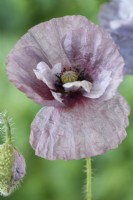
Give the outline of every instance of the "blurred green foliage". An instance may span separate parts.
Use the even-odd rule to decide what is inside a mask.
[[[103,0],[72,0],[74,1],[68,0],[19,0],[21,1],[15,0],[6,0],[4,1],[0,0],[0,30],[8,33],[12,33],[16,34],[25,32],[28,28],[41,22],[41,21],[45,21],[55,17],[60,17],[66,15],[70,15],[77,14],[84,15],[92,20],[96,22],[97,11],[98,11],[100,4],[105,1]]]
[[[15,124],[15,128],[13,136],[14,140],[14,143],[23,154],[26,159],[27,165],[27,174],[23,181],[22,186],[6,199],[10,200],[67,200],[81,200],[85,199],[84,189],[85,181],[85,173],[84,160],[74,161],[48,161],[34,155],[34,151],[30,147],[29,143],[30,125],[35,115],[40,108],[40,106],[36,104],[31,100],[26,98],[26,96],[15,88],[7,79],[5,68],[5,61],[8,53],[20,36],[24,33],[32,26],[43,21],[49,20],[54,17],[60,17],[60,16],[77,14],[84,15],[89,19],[96,23],[97,23],[96,17],[100,6],[105,0],[26,0],[0,0],[0,111],[8,110],[9,116],[13,117]],[[117,199],[126,200],[133,200],[133,195],[132,191],[133,185],[133,177],[132,173],[133,165],[133,136],[132,132],[133,128],[133,94],[132,89],[133,81],[133,77],[127,76],[120,87],[120,91],[127,100],[132,110],[130,117],[130,126],[127,128],[128,136],[124,142],[120,145],[118,149],[109,152],[101,156],[98,156],[92,159],[93,171],[93,199],[98,200],[119,200]],[[4,197],[0,197],[0,200],[5,199]]]

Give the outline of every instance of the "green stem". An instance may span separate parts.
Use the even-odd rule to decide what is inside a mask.
[[[3,122],[3,124],[5,131],[6,138],[6,142],[11,142],[11,137],[12,139],[11,134],[11,129],[8,118],[7,117],[5,114],[1,114],[0,117]]]
[[[87,200],[91,200],[91,158],[87,158],[86,161],[86,173],[87,177],[86,186]]]

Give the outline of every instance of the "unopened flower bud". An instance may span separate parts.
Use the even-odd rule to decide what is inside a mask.
[[[11,193],[21,181],[25,174],[25,161],[23,157],[16,149],[12,143],[11,136],[11,129],[9,121],[5,114],[1,114],[0,117],[0,121],[3,127],[2,129],[5,133],[5,142],[1,145],[0,146],[0,191],[1,195],[6,196],[10,195]]]

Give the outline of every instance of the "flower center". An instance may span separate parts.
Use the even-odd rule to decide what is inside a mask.
[[[63,72],[63,74],[61,76],[61,80],[63,84],[76,81],[78,80],[78,74],[74,71],[70,71],[72,70]]]

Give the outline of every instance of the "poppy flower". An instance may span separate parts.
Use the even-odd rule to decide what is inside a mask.
[[[101,25],[106,29],[107,29],[112,36],[117,45],[120,47],[120,51],[125,61],[124,73],[127,74],[133,74],[133,47],[132,49],[133,43],[133,34],[132,36],[133,28],[133,1],[131,0],[111,0],[113,1],[103,4],[99,13],[99,20]]]
[[[14,48],[9,54],[7,60],[7,72],[9,80],[20,90],[36,102],[44,106],[37,114],[31,125],[30,143],[38,156],[51,160],[60,159],[70,160],[71,159],[78,159],[98,155],[103,153],[110,149],[116,148],[126,136],[125,128],[128,124],[128,119],[129,109],[127,104],[121,95],[117,93],[117,89],[123,78],[123,70],[124,62],[119,52],[117,47],[112,40],[111,36],[104,30],[98,26],[93,24],[83,16],[67,16],[51,20],[33,27],[19,40]]]

